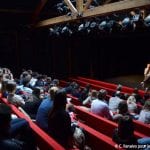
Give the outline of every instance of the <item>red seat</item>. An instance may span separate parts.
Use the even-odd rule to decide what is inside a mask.
[[[51,137],[41,129],[34,123],[33,123],[31,119],[30,119],[21,112],[18,109],[18,108],[11,104],[8,104],[10,103],[6,100],[8,99],[2,98],[1,97],[1,101],[6,104],[10,106],[14,114],[16,114],[19,118],[23,118],[27,120],[29,123],[31,128],[34,132],[38,146],[41,150],[57,150],[55,149],[62,150],[66,150],[59,144]]]

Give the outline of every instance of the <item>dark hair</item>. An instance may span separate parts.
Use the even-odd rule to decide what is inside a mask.
[[[32,94],[33,94],[38,97],[39,97],[41,92],[40,88],[36,87],[34,88],[33,89]]]
[[[64,90],[61,89],[57,91],[54,97],[54,107],[60,107],[65,106],[67,102],[66,97],[67,99],[66,94],[65,90]]]
[[[127,116],[124,116],[119,119],[118,126],[118,131],[119,137],[123,139],[127,139],[129,137],[133,136],[134,131],[134,127],[132,119],[130,116],[126,115]]]
[[[8,81],[6,84],[6,90],[9,92],[13,92],[16,88],[16,83],[12,81]]]
[[[51,110],[50,110],[49,115],[50,119],[56,111],[62,108],[65,109],[66,107],[67,99],[65,90],[61,89],[57,91],[56,92],[54,95],[53,109]]]
[[[119,113],[122,114],[126,114],[128,111],[128,106],[126,102],[127,101],[121,101],[118,106]]]
[[[98,93],[98,99],[103,100],[104,100],[107,94],[107,91],[103,89],[101,89]]]

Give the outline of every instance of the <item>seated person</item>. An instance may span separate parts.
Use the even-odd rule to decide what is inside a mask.
[[[11,108],[8,106],[4,104],[0,104],[0,149],[3,150],[36,150],[36,148],[33,135],[31,129],[30,131],[29,124],[23,119],[17,119],[11,120]]]
[[[128,97],[127,101],[128,109],[129,113],[134,114],[137,112],[137,106],[135,97],[131,95],[131,96]]]
[[[113,114],[117,113],[118,106],[119,104],[122,100],[120,97],[121,95],[120,91],[117,91],[115,94],[115,96],[110,98],[109,101],[109,108],[112,112]]]
[[[128,116],[124,116],[120,118],[118,124],[118,128],[115,129],[113,135],[112,139],[114,139],[112,140],[118,144],[125,144],[129,145],[133,144],[137,144],[137,140],[135,136],[134,135],[134,127],[133,122],[131,117],[127,115]]]
[[[96,90],[92,90],[90,94],[82,103],[84,105],[91,105],[92,101],[96,99],[97,99],[97,91]]]
[[[107,94],[106,90],[101,89],[98,94],[98,98],[92,101],[91,108],[91,112],[95,114],[106,118],[112,120],[112,117],[110,113],[108,105],[105,103],[106,94]]]
[[[17,106],[21,106],[25,104],[25,102],[23,98],[19,95],[15,94],[16,90],[16,83],[12,81],[8,81],[6,85],[6,90],[8,91],[8,95],[7,98],[9,102]]]
[[[58,89],[57,87],[51,87],[49,91],[49,95],[50,93],[49,97],[45,98],[47,99],[42,100],[42,101],[38,109],[36,117],[36,122],[39,127],[46,131],[47,131],[48,127],[48,115],[50,111],[53,107],[53,104],[54,96]]]
[[[144,105],[144,106],[139,115],[139,119],[138,120],[144,123],[149,124],[150,124],[150,100],[147,100]]]
[[[34,88],[32,94],[30,98],[25,104],[25,105],[22,106],[23,110],[33,119],[37,118],[36,117],[37,112],[40,105],[42,101],[40,98],[40,92],[41,92],[40,88],[36,88],[38,87]]]
[[[91,86],[89,85],[91,84],[87,84],[85,88],[81,91],[81,95],[80,95],[79,99],[81,102],[87,98],[89,94]]]

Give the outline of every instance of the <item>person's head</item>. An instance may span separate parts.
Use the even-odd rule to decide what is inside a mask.
[[[136,103],[136,100],[134,96],[132,95],[128,97],[127,102],[129,104]]]
[[[121,91],[122,90],[122,86],[123,85],[119,84],[116,89],[117,91]]]
[[[126,114],[128,111],[128,106],[126,102],[127,101],[121,101],[118,106],[118,107],[119,114]]]
[[[150,111],[150,100],[147,100],[144,105],[144,109]]]
[[[67,98],[65,90],[59,89],[61,90],[56,91],[55,95],[54,96],[54,109],[58,109],[56,108],[60,109],[58,108],[64,108],[65,110],[67,102]]]
[[[101,89],[98,94],[98,99],[103,100],[106,98],[107,92],[106,90],[102,89]]]
[[[12,81],[8,81],[6,84],[6,89],[8,92],[9,93],[15,93],[16,89],[16,83]]]
[[[59,89],[60,88],[54,86],[50,88],[49,92],[51,99],[52,100],[53,100],[56,93]]]
[[[92,90],[91,93],[91,97],[93,97],[97,98],[97,91],[96,90]]]
[[[133,91],[133,93],[138,94],[139,92],[139,90],[136,86]]]
[[[121,92],[120,91],[116,91],[115,95],[116,97],[120,97],[121,96]]]
[[[126,116],[122,116],[119,120],[118,125],[118,131],[120,138],[124,139],[128,139],[126,138],[133,136],[134,130],[134,125],[131,117],[127,115]]]
[[[130,95],[127,93],[125,93],[124,96],[124,100],[127,100]]]
[[[7,136],[8,134],[9,128],[10,128],[11,114],[11,108],[5,104],[0,104],[0,137]]]

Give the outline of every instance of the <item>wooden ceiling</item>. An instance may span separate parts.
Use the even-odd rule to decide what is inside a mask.
[[[69,16],[65,14],[60,16],[56,11],[54,6],[58,3],[62,2],[62,0],[1,0],[0,3],[0,16],[1,22],[0,27],[11,26],[28,25],[35,25],[35,27],[47,27],[56,24],[73,21],[76,20],[81,19],[98,16],[105,16],[115,12],[119,12],[131,10],[135,8],[149,8],[150,6],[150,0],[125,0],[121,1],[113,0],[103,0],[100,6],[98,6],[92,9],[88,9],[90,4],[94,0],[76,0],[76,6],[72,5],[71,1],[69,0],[64,0],[64,2],[69,9],[70,9],[71,15],[72,16]]]

